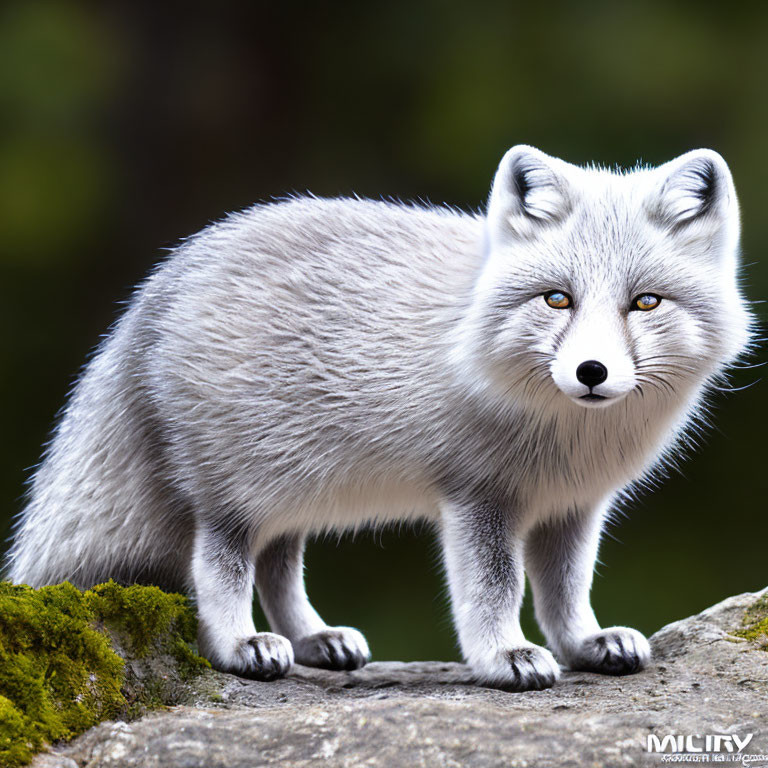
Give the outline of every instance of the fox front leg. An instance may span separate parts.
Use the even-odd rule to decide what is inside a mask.
[[[513,516],[490,503],[452,503],[443,505],[442,516],[443,549],[455,623],[463,656],[481,683],[509,690],[520,691],[551,687],[559,676],[559,667],[549,650],[526,641],[519,624],[519,613],[524,590],[524,577],[522,557],[522,541],[516,536]]]
[[[525,545],[525,566],[532,586],[536,616],[549,645],[563,663],[572,669],[617,675],[633,673],[644,667],[650,659],[650,648],[646,639],[639,631],[626,627],[600,628],[590,604],[590,591],[600,535],[605,514],[603,508],[588,512],[578,510],[540,524],[529,532]]]

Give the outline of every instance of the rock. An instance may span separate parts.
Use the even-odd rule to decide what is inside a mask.
[[[746,611],[768,592],[732,597],[696,616],[668,625],[650,638],[655,657],[649,669],[627,678],[567,672],[553,689],[538,692],[508,693],[473,685],[468,669],[459,664],[378,662],[356,672],[338,673],[298,667],[289,678],[271,683],[254,682],[215,672],[205,672],[194,702],[145,715],[134,722],[106,722],[34,761],[34,768],[91,768],[200,768],[316,765],[369,768],[488,766],[610,766],[660,765],[663,756],[646,752],[648,735],[736,734],[741,740],[754,734],[744,753],[768,755],[768,654],[758,643],[735,637]]]
[[[35,763],[35,768],[79,768],[77,764],[73,760],[62,755],[50,754],[42,754],[37,756]]]

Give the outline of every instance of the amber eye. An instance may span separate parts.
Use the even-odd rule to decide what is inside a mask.
[[[571,297],[567,294],[561,291],[552,291],[544,294],[544,299],[549,306],[556,309],[565,309],[570,307],[572,303]]]
[[[657,308],[662,300],[660,296],[653,294],[642,294],[634,299],[632,303],[631,309],[634,310],[648,311]]]

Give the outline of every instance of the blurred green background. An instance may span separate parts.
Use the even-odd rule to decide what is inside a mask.
[[[768,273],[761,247],[768,236],[764,184],[768,174],[768,5],[694,2],[611,3],[403,2],[384,3],[131,3],[5,2],[0,13],[0,244],[4,435],[0,468],[0,525],[6,529],[20,507],[23,484],[79,367],[162,250],[225,213],[288,191],[424,198],[473,209],[484,202],[495,166],[507,147],[525,141],[574,162],[630,165],[665,161],[693,147],[719,149],[732,167],[743,210],[747,294],[754,301],[767,293]],[[765,427],[768,405],[764,382],[718,400],[716,423],[696,455],[658,491],[627,507],[628,516],[605,541],[593,594],[601,622],[627,624],[649,632],[738,591],[761,589],[768,582]],[[369,637],[375,658],[456,658],[437,547],[430,531],[401,530],[316,542],[309,548],[308,591],[328,621],[359,626]],[[743,387],[760,379],[761,368],[735,372],[734,386]],[[528,607],[525,624],[537,638]]]

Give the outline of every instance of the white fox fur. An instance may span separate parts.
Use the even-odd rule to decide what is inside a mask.
[[[588,601],[600,530],[616,495],[657,466],[698,412],[703,392],[748,345],[751,321],[737,283],[738,207],[729,169],[718,153],[698,149],[658,168],[623,173],[575,166],[520,145],[504,155],[494,182],[486,217],[437,208],[358,200],[305,198],[257,206],[215,224],[185,242],[150,276],[82,374],[35,478],[9,557],[11,579],[36,586],[68,579],[82,588],[112,578],[193,591],[200,611],[200,648],[218,668],[265,679],[287,673],[292,662],[352,669],[368,660],[367,643],[356,629],[328,627],[311,607],[303,588],[302,553],[307,534],[426,516],[439,522],[457,631],[463,654],[481,681],[515,690],[551,686],[560,670],[551,652],[525,641],[518,618],[526,570],[533,588],[537,616],[552,651],[563,665],[617,674],[639,669],[650,658],[646,638],[629,628],[600,629]],[[587,386],[575,374],[584,361],[597,361],[608,372],[604,383]],[[257,632],[251,615],[254,582],[273,632]],[[555,309],[543,298],[554,290],[571,297],[569,308]],[[633,312],[637,296],[660,295],[658,308]]]

